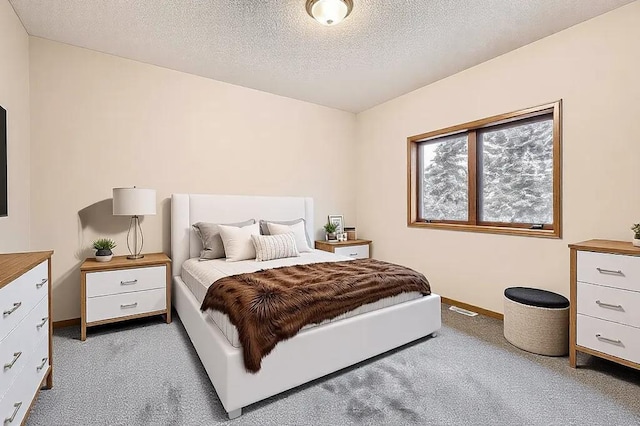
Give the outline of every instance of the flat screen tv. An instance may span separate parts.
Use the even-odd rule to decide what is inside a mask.
[[[7,173],[7,117],[6,110],[0,106],[0,217],[8,215],[8,198],[7,190],[8,192]]]

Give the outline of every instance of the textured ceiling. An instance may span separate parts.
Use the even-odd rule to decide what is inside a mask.
[[[101,0],[10,0],[29,34],[231,83],[349,111],[358,112],[623,5],[632,0],[356,0],[354,10],[346,20],[334,27],[324,27],[306,15],[304,0]]]

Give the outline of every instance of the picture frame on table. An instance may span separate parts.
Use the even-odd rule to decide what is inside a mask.
[[[344,219],[343,215],[328,215],[328,222],[331,223],[335,223],[337,226],[336,234],[340,234],[344,232]]]

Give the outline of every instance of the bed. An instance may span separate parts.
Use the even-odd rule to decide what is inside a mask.
[[[313,217],[313,202],[312,198],[185,194],[173,194],[171,206],[171,252],[173,271],[174,306],[230,419],[240,416],[243,408],[251,404],[436,332],[441,326],[439,295],[402,294],[395,300],[382,300],[374,306],[366,305],[331,321],[305,327],[295,337],[279,343],[272,352],[263,359],[260,371],[254,374],[247,372],[243,362],[242,347],[238,344],[237,333],[224,314],[216,311],[201,312],[200,307],[208,281],[237,272],[249,272],[248,268],[262,268],[265,264],[251,266],[251,261],[237,264],[221,261],[197,262],[202,244],[190,225],[197,222],[230,223],[249,218],[271,220],[287,220],[301,217],[305,219],[307,233],[313,239],[316,235]],[[338,261],[347,259],[326,252],[314,251],[302,256],[294,262]]]

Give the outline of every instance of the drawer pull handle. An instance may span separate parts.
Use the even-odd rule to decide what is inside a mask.
[[[11,369],[20,357],[22,354],[22,352],[17,352],[13,354],[13,359],[10,363],[4,364],[4,370],[6,370]]]
[[[598,306],[611,309],[624,311],[622,305],[615,305],[602,302],[600,300],[596,300],[596,302],[595,302]]]
[[[47,363],[48,359],[47,357],[46,357],[42,359],[42,363],[37,367],[36,368],[37,372],[38,371],[42,370]]]
[[[38,289],[45,285],[48,281],[48,279],[44,278],[46,279],[41,279],[43,280],[39,283],[36,283],[36,286]]]
[[[18,303],[14,303],[12,308],[3,312],[3,316],[7,316],[10,315],[18,309],[22,304],[22,302],[16,302]]]
[[[595,335],[598,340],[613,344],[615,345],[624,346],[621,340],[606,338],[599,334],[597,334]]]
[[[136,279],[128,281],[121,281],[121,285],[131,285],[136,284],[138,280]]]
[[[43,319],[42,317],[42,321],[41,323],[36,325],[37,329],[39,329],[45,325],[48,320],[48,317],[44,317]]]
[[[4,423],[12,423],[15,418],[22,405],[22,402],[18,402],[14,404],[14,410],[12,416],[4,419]]]
[[[139,304],[136,302],[134,303],[126,304],[122,304],[119,306],[123,309],[129,308],[133,308],[137,306]]]
[[[358,253],[351,253],[348,255],[354,257],[358,255]]]
[[[620,276],[624,276],[624,273],[620,270],[610,270],[597,267],[597,271],[602,274],[616,275]]]

